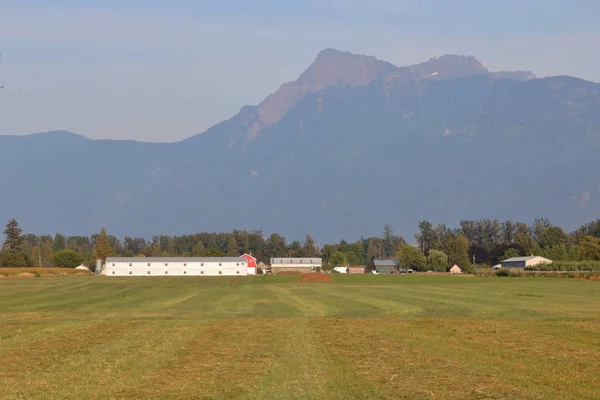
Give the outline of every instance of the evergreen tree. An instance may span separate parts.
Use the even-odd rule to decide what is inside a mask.
[[[106,258],[112,256],[113,252],[113,249],[109,241],[106,233],[105,228],[102,228],[100,234],[97,239],[94,249],[94,257],[101,260],[105,263]]]
[[[317,252],[315,246],[314,241],[310,235],[307,235],[305,241],[303,245],[303,249],[304,257],[315,257],[317,256]]]
[[[392,257],[395,253],[395,239],[392,227],[387,223],[384,228],[382,244],[383,248],[383,252],[384,256],[388,257]]]
[[[228,241],[227,254],[227,255],[232,257],[237,256],[239,256],[238,249],[238,245],[237,241],[234,236],[231,236]]]
[[[6,238],[2,246],[0,253],[0,264],[4,267],[27,267],[28,261],[23,251],[24,243],[25,240],[22,234],[22,230],[19,226],[17,221],[13,217],[7,224],[3,233]]]
[[[58,233],[55,235],[54,242],[54,252],[57,252],[65,249],[66,247],[66,242],[65,238],[62,234]]]
[[[7,224],[3,232],[6,238],[4,242],[2,247],[2,251],[18,252],[22,251],[25,239],[22,234],[22,230],[19,226],[17,221],[13,217]]]
[[[380,259],[383,255],[383,245],[382,247],[381,239],[377,238],[371,238],[368,243],[367,252],[367,262],[369,263],[373,261],[373,260]]]
[[[203,243],[200,239],[194,246],[192,250],[192,255],[195,257],[203,257],[205,253],[205,248]]]

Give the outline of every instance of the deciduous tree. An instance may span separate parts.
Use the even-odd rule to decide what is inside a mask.
[[[436,250],[431,250],[429,253],[427,266],[433,271],[440,272],[446,272],[448,265],[448,256],[444,252]]]
[[[345,266],[347,265],[347,261],[346,256],[344,253],[338,251],[338,252],[333,253],[330,258],[329,263],[331,267]]]
[[[82,261],[82,257],[74,251],[69,249],[65,249],[67,250],[62,250],[55,253],[53,259],[53,265],[58,268],[74,268],[80,265]]]
[[[200,239],[194,246],[192,250],[192,255],[195,257],[203,257],[205,253],[205,248],[203,243]]]
[[[400,267],[408,269],[420,270],[424,269],[427,263],[427,260],[424,254],[419,248],[411,246],[404,246],[398,251],[397,256],[399,263]]]

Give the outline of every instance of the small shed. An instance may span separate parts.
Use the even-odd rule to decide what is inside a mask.
[[[348,273],[351,274],[365,274],[365,266],[348,266]]]
[[[457,265],[455,265],[450,269],[450,273],[453,274],[460,274],[462,273],[462,269]]]
[[[391,259],[393,260],[374,260],[375,271],[379,274],[390,274],[398,272],[398,262],[399,261]]]

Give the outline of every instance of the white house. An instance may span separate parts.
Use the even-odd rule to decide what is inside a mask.
[[[104,271],[106,276],[246,276],[248,273],[247,260],[236,257],[141,257],[120,258],[110,257],[106,259]]]
[[[273,274],[284,272],[295,272],[308,273],[322,267],[322,258],[271,258],[271,270]]]
[[[540,264],[549,264],[553,262],[548,259],[538,256],[531,256],[527,257],[518,257],[507,259],[501,262],[501,268],[514,268],[523,269]]]

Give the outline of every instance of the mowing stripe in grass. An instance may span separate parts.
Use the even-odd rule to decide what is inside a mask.
[[[321,316],[325,315],[327,307],[323,302],[315,301],[314,299],[315,294],[318,293],[317,288],[296,287],[284,285],[273,285],[268,287],[268,290],[272,292],[280,301],[290,304],[298,310],[295,314],[302,316]]]
[[[333,356],[329,351],[327,345],[316,332],[312,325],[313,319],[278,320],[276,333],[272,339],[272,346],[276,358],[271,367],[267,370],[258,390],[250,398],[259,400],[291,400],[295,399],[318,400],[381,399],[387,398],[377,391],[375,387],[362,377],[357,375],[353,365],[347,362],[344,358]]]

